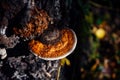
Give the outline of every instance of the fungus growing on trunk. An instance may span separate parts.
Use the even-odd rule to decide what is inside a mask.
[[[25,40],[33,39],[34,37],[41,34],[41,32],[42,34],[44,30],[48,28],[48,25],[50,21],[51,20],[46,11],[40,9],[35,6],[34,5],[34,0],[29,0],[28,4],[24,13],[23,17],[20,22],[19,25],[16,25],[13,30],[14,30],[15,34],[18,35]]]
[[[61,30],[60,29],[60,33],[56,30],[55,32],[53,29],[53,32],[49,31],[46,32],[49,32],[45,34],[43,33],[44,35],[41,36],[43,37],[41,42],[38,38],[38,40],[33,40],[29,42],[29,45],[31,52],[37,56],[38,56],[43,59],[48,60],[55,60],[63,58],[67,56],[71,53],[72,53],[72,52],[75,48],[77,41],[76,35],[75,34],[71,29],[65,28]],[[61,38],[59,38],[59,37],[61,33]]]

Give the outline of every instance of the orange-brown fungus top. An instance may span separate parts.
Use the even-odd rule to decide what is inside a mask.
[[[15,34],[19,35],[24,38],[27,38],[31,36],[31,35],[35,35],[40,34],[46,29],[48,28],[48,23],[49,25],[50,18],[47,13],[43,10],[36,10],[38,11],[34,10],[32,14],[32,19],[31,17],[30,22],[28,22],[24,28],[14,28],[14,30]]]
[[[30,50],[36,55],[41,56],[39,57],[50,58],[57,57],[61,56],[65,54],[71,49],[72,49],[74,42],[75,41],[74,36],[72,31],[68,29],[63,29],[62,31],[61,29],[62,36],[61,40],[55,44],[53,45],[46,45],[42,43],[39,41],[32,40],[29,44]]]

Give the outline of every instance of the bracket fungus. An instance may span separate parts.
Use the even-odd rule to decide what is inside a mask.
[[[46,38],[46,36],[50,37],[52,38],[48,38],[52,40],[53,39],[54,44],[45,44],[43,43],[39,40],[33,40],[29,42],[30,51],[35,55],[43,59],[48,60],[57,60],[63,58],[67,56],[71,53],[72,53],[76,46],[77,40],[76,36],[73,30],[72,30],[68,28],[65,28],[60,31],[61,35],[61,38],[59,38],[59,41],[55,42],[54,39],[55,40],[56,40],[55,37],[57,35],[58,37],[58,34],[55,35],[54,37],[53,36],[49,36],[49,34],[45,35]],[[50,41],[48,40],[48,42],[46,42],[47,41],[47,37],[46,40],[46,41],[44,42],[49,43]],[[55,34],[53,30],[53,33],[49,33],[51,34]]]
[[[21,20],[19,25],[16,25],[13,30],[14,30],[15,34],[19,36],[25,40],[33,39],[34,37],[41,34],[41,32],[42,34],[44,30],[48,28],[48,25],[51,20],[51,19],[48,15],[46,11],[43,10],[38,8],[35,6],[34,7],[34,3],[35,5],[34,0],[29,0],[28,4],[26,8],[25,14]]]
[[[63,58],[69,55],[75,49],[77,41],[76,35],[74,31],[68,28],[64,28],[60,30],[61,29],[56,27],[56,26],[60,26],[59,23],[61,16],[59,11],[60,4],[59,0],[55,0],[55,4],[53,5],[55,9],[55,12],[53,9],[52,13],[53,12],[55,13],[51,14],[51,9],[47,14],[47,8],[46,11],[37,7],[34,0],[24,0],[23,3],[24,3],[24,7],[21,7],[24,9],[22,9],[18,12],[18,14],[21,10],[23,14],[19,16],[20,15],[14,15],[17,16],[18,21],[15,22],[15,24],[10,25],[10,28],[12,25],[12,28],[14,33],[15,34],[9,37],[7,37],[5,33],[8,24],[7,19],[5,23],[5,19],[2,23],[6,24],[1,26],[3,27],[0,28],[0,43],[2,46],[3,44],[5,49],[10,48],[14,48],[14,47],[18,42],[19,38],[24,41],[28,40],[28,46],[31,52],[43,59],[46,58],[46,60],[54,60]],[[16,17],[15,18],[16,21]]]

